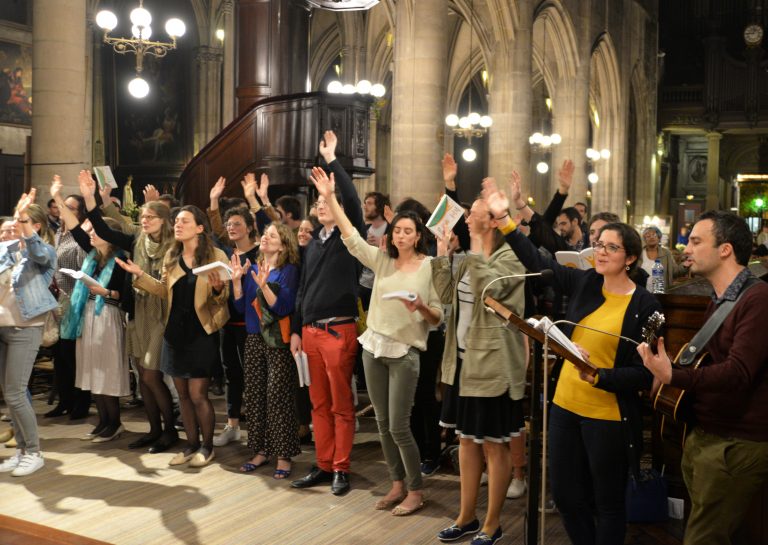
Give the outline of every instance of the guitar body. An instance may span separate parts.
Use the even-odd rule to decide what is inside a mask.
[[[668,385],[661,385],[653,400],[653,408],[662,415],[661,430],[662,436],[664,433],[665,422],[669,419],[683,428],[683,440],[687,432],[687,426],[693,423],[694,418],[692,398],[690,394],[686,394],[685,390]],[[705,360],[709,358],[709,354],[704,351],[690,367],[694,369],[700,367]],[[678,363],[680,357],[688,347],[688,343],[680,349],[672,365],[677,368],[682,368]]]

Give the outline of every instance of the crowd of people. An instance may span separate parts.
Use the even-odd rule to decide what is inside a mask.
[[[754,491],[768,479],[767,379],[768,351],[758,331],[768,314],[766,286],[748,272],[753,240],[745,222],[730,212],[708,212],[693,226],[681,260],[661,245],[661,232],[651,225],[641,233],[609,211],[588,214],[583,202],[564,208],[574,177],[574,163],[565,161],[558,173],[558,190],[543,214],[531,210],[516,172],[505,190],[489,177],[454,227],[428,230],[429,209],[410,198],[393,207],[386,196],[372,191],[362,200],[335,154],[337,137],[327,130],[318,148],[325,165],[312,169],[310,182],[318,197],[305,218],[301,201],[287,195],[270,204],[268,176],[248,174],[242,182],[243,198],[224,198],[225,178],[212,185],[208,210],[179,203],[148,185],[137,226],[113,204],[107,188],[98,188],[88,170],[78,175],[79,194],[64,196],[60,178],[52,180],[47,210],[38,204],[36,190],[22,196],[0,234],[0,383],[12,422],[16,451],[0,463],[0,471],[21,478],[45,467],[35,414],[27,388],[39,345],[52,328],[57,334],[54,356],[58,405],[44,417],[81,419],[96,405],[97,425],[81,438],[95,443],[112,441],[124,433],[119,398],[130,394],[130,365],[136,368],[148,426],[128,447],[158,453],[178,447],[180,420],[186,438],[168,464],[203,468],[215,459],[215,449],[240,441],[244,418],[251,455],[239,469],[247,474],[274,462],[272,478],[286,481],[312,427],[316,460],[309,473],[289,483],[298,490],[327,483],[335,496],[350,491],[357,388],[368,390],[392,487],[371,507],[405,517],[425,507],[425,479],[439,469],[445,448],[457,445],[461,500],[453,523],[436,534],[445,543],[473,534],[472,545],[490,545],[501,539],[503,500],[525,495],[525,395],[530,346],[524,334],[511,331],[485,308],[485,294],[520,316],[546,314],[565,321],[564,331],[597,370],[591,374],[560,360],[555,366],[549,406],[548,455],[552,497],[571,541],[576,545],[623,543],[626,527],[625,489],[630,476],[639,474],[643,426],[641,393],[669,383],[694,393],[697,423],[684,448],[683,470],[693,503],[685,543],[730,543]],[[707,345],[712,362],[700,368],[673,369],[661,340],[657,350],[643,341],[642,328],[661,304],[650,290],[651,265],[663,264],[667,283],[692,272],[709,279],[715,291],[708,316],[727,302],[734,308]],[[209,388],[221,365],[226,377],[226,425],[217,435]],[[558,264],[557,251],[594,248],[594,267],[583,270]],[[456,163],[448,153],[442,160],[445,194],[458,201]],[[482,523],[476,509],[482,481],[487,481],[487,508]],[[298,383],[303,360],[309,375],[309,388]],[[551,270],[549,281],[522,275]],[[723,503],[719,489],[740,490]]]

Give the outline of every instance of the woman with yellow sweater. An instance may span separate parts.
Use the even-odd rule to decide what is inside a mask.
[[[652,376],[644,367],[632,343],[588,328],[641,341],[643,326],[653,312],[661,310],[661,306],[654,296],[629,278],[642,251],[640,237],[632,227],[622,223],[609,223],[602,227],[598,240],[594,244],[596,268],[584,271],[561,266],[555,260],[542,256],[528,239],[518,231],[508,212],[509,200],[491,181],[484,181],[484,195],[491,211],[506,239],[525,267],[533,272],[551,268],[557,288],[570,297],[565,319],[583,327],[564,326],[563,330],[582,350],[599,369],[595,377],[580,374],[573,365],[566,363],[554,371],[556,387],[549,415],[549,466],[553,496],[571,541],[576,545],[619,544],[625,542],[625,491],[629,470],[637,475],[642,441],[641,403],[638,391],[651,388]],[[512,183],[513,199],[519,192],[519,184]]]
[[[419,350],[425,350],[430,325],[439,325],[443,318],[441,302],[433,285],[430,259],[426,254],[425,228],[419,217],[411,213],[399,213],[391,223],[387,233],[386,253],[368,244],[345,215],[334,194],[335,182],[327,177],[323,169],[313,168],[312,179],[320,195],[327,203],[350,253],[375,273],[366,331],[359,339],[363,349],[363,361],[369,395],[374,408],[384,455],[393,482],[391,490],[374,506],[378,511],[394,507],[392,514],[398,516],[409,515],[423,506],[420,454],[410,428],[410,418],[419,372]],[[409,299],[383,299],[384,294],[404,290],[414,296]]]

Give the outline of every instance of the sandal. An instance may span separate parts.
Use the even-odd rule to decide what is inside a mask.
[[[285,479],[291,475],[291,468],[289,467],[288,469],[284,469],[276,468],[273,474],[273,479],[280,480]],[[283,461],[290,463],[292,461],[288,458],[278,458],[278,462]]]
[[[264,460],[257,464],[250,461],[243,463],[240,467],[240,471],[245,473],[252,472],[261,467],[269,463],[270,462],[270,458],[261,453],[258,454],[264,456]]]

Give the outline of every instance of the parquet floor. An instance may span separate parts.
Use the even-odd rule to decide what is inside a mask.
[[[47,419],[39,418],[46,468],[24,479],[0,473],[0,514],[114,544],[257,545],[414,545],[439,543],[434,536],[456,516],[459,499],[458,476],[443,473],[427,479],[427,507],[411,517],[399,517],[371,509],[375,501],[388,490],[387,472],[381,454],[373,418],[361,418],[361,429],[355,439],[351,493],[341,498],[331,495],[327,486],[306,490],[292,490],[286,481],[274,480],[268,467],[247,475],[239,473],[238,466],[250,456],[244,443],[217,448],[215,463],[203,469],[171,468],[167,465],[174,453],[150,454],[128,450],[125,446],[146,429],[142,408],[123,411],[123,420],[128,432],[113,442],[97,445],[77,439],[93,426],[94,415],[85,422],[71,423],[67,418]],[[500,545],[523,544],[524,499],[506,501],[502,518],[505,535]],[[674,544],[659,527],[632,527],[626,542],[633,545]],[[555,545],[568,543],[557,515],[548,517],[548,543]],[[313,462],[313,452],[310,448],[294,461],[293,476],[302,476]],[[220,421],[225,413],[222,398],[213,398]],[[49,407],[36,398],[36,411],[41,416]],[[0,458],[12,452],[0,446]],[[485,506],[481,499],[480,517]]]

